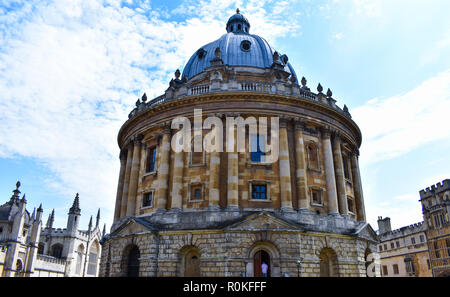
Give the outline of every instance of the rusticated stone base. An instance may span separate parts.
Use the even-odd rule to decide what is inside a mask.
[[[126,276],[129,269],[129,255],[130,247],[135,246],[139,249],[139,276],[155,277],[191,276],[185,255],[198,254],[198,267],[197,276],[212,277],[224,277],[254,276],[254,259],[257,252],[263,250],[270,256],[270,276],[299,276],[314,277],[324,275],[324,260],[324,254],[334,255],[332,268],[328,271],[329,276],[350,277],[366,276],[366,258],[368,251],[377,251],[373,230],[365,223],[353,232],[339,233],[305,230],[298,224],[269,212],[262,211],[248,214],[218,228],[211,228],[193,229],[172,228],[157,226],[142,218],[130,218],[115,229],[103,243],[100,276]],[[296,262],[300,260],[300,266]]]

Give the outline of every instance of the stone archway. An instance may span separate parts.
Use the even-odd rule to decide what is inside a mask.
[[[321,251],[319,256],[320,260],[320,277],[338,277],[339,275],[337,256],[336,252],[333,249],[329,248],[323,248]]]
[[[261,266],[263,261],[267,261],[268,269],[268,276],[277,277],[281,276],[280,267],[280,254],[278,248],[272,243],[268,241],[261,241],[253,244],[250,248],[248,254],[246,270],[246,275],[250,277],[256,277],[261,276]]]
[[[370,276],[368,270],[370,265],[373,261],[373,259],[369,259],[369,255],[373,253],[372,252],[369,248],[366,248],[364,256],[365,261],[366,275],[366,276]]]
[[[201,277],[200,262],[200,250],[195,246],[184,246],[180,251],[180,264],[179,275],[183,277]]]
[[[127,246],[124,250],[122,260],[122,271],[124,276],[129,277],[139,277],[140,259],[140,251],[137,245],[132,244],[132,245]]]

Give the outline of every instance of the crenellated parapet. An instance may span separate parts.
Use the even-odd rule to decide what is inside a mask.
[[[438,194],[442,192],[449,191],[450,189],[450,179],[446,179],[441,182],[437,183],[437,184],[422,190],[419,192],[421,199],[432,197],[433,195]]]

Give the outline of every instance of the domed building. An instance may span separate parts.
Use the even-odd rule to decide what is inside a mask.
[[[267,265],[267,276],[365,276],[371,264],[372,251],[376,251],[377,235],[366,221],[358,158],[362,137],[346,106],[341,110],[329,89],[325,95],[320,83],[315,94],[309,89],[305,77],[299,80],[287,56],[276,51],[261,37],[250,33],[250,22],[238,11],[226,23],[226,35],[196,50],[181,73],[178,69],[164,94],[149,101],[144,93],[119,131],[118,140],[121,161],[113,225],[102,243],[101,276],[262,276],[262,262]],[[268,134],[255,135],[251,119],[258,119],[260,127],[270,129]],[[176,123],[181,117],[184,129],[188,128],[190,138],[176,138],[182,127]],[[215,150],[208,150],[205,142],[214,138]],[[186,150],[174,149],[181,144]]]

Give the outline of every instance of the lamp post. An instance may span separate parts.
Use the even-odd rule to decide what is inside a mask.
[[[244,261],[245,265],[245,269],[243,273],[243,277],[247,277],[247,264],[250,262],[247,260]]]
[[[303,259],[301,256],[298,261],[297,259],[297,263],[296,261],[298,268],[298,277],[300,277],[301,263],[301,262]]]

